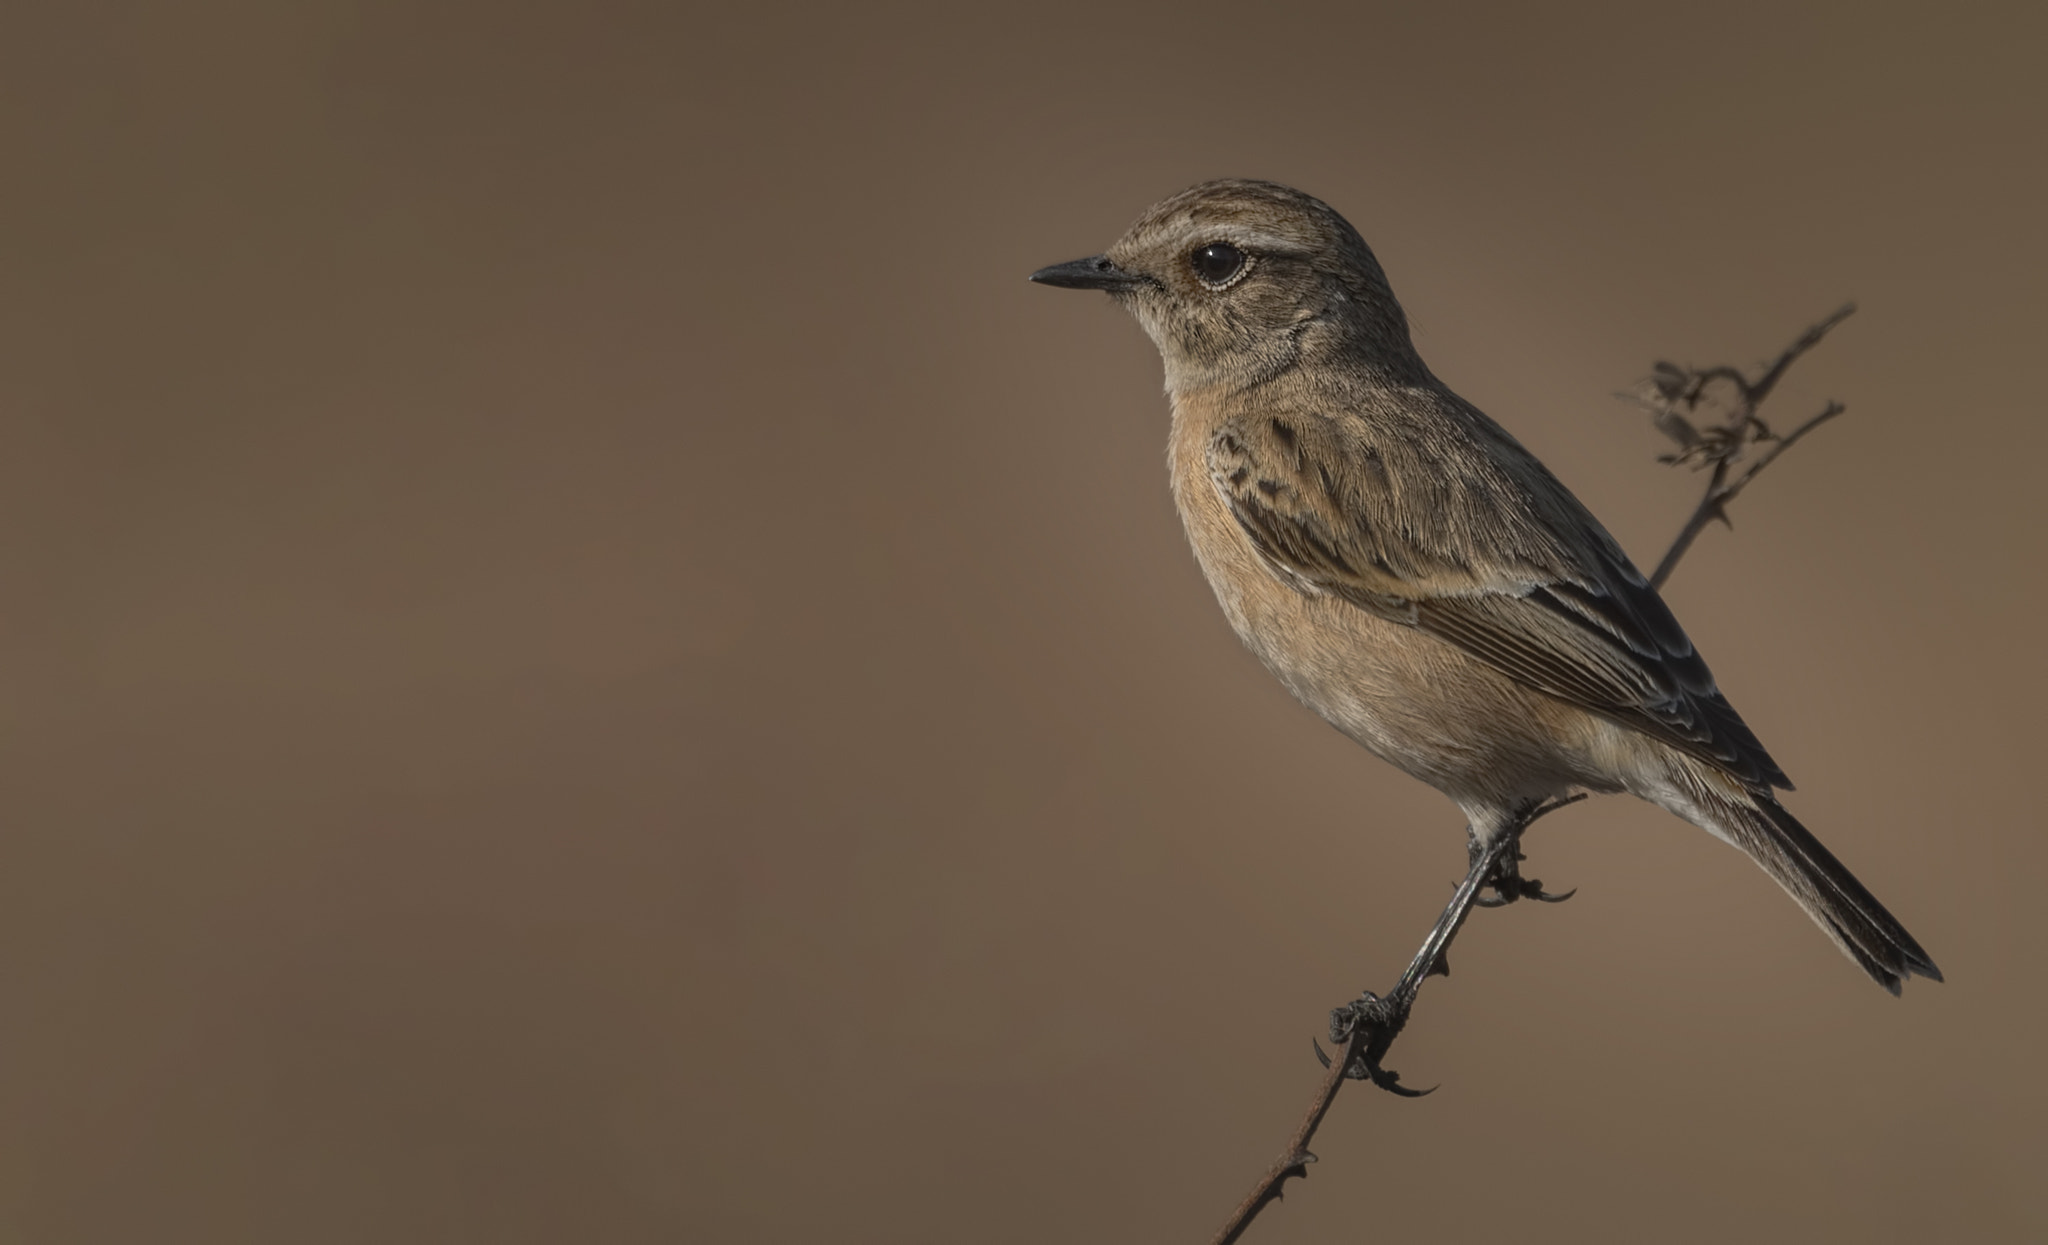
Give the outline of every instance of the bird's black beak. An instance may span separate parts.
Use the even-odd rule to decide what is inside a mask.
[[[1132,289],[1148,284],[1148,278],[1127,272],[1118,267],[1104,254],[1046,267],[1035,272],[1028,278],[1033,282],[1064,288],[1101,290],[1113,292]]]

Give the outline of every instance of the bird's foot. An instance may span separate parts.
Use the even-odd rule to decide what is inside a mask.
[[[1524,879],[1518,878],[1490,882],[1496,893],[1490,897],[1481,897],[1474,900],[1476,906],[1491,908],[1503,907],[1522,899],[1530,899],[1545,903],[1561,903],[1576,894],[1576,888],[1560,893],[1547,892],[1542,887],[1540,879]]]
[[[1368,1080],[1382,1089],[1401,1097],[1419,1097],[1434,1091],[1411,1089],[1400,1084],[1399,1073],[1383,1068],[1380,1062],[1407,1020],[1413,999],[1398,991],[1385,999],[1367,990],[1357,1000],[1332,1010],[1330,1017],[1329,1038],[1350,1060],[1343,1074],[1352,1079]],[[1315,1053],[1326,1069],[1332,1062],[1318,1044]]]
[[[1558,903],[1573,897],[1577,888],[1561,893],[1551,893],[1544,890],[1540,879],[1522,878],[1519,865],[1526,857],[1517,844],[1514,850],[1501,856],[1495,867],[1481,885],[1494,891],[1492,896],[1480,896],[1473,901],[1476,906],[1491,908],[1503,907],[1523,899],[1530,899],[1546,903]],[[1475,864],[1485,849],[1473,835],[1468,850]]]

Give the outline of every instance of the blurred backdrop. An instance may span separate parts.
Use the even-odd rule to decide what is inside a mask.
[[[1315,1147],[1323,1160],[1251,1240],[2012,1240],[2047,1233],[2048,1073],[2043,1073],[2042,568],[2043,12],[2040,5],[1394,5],[740,6],[363,3],[15,6],[0,21],[7,275],[0,287],[1,973],[0,1239],[45,1242],[1203,1241],[1280,1146],[1319,1074],[1308,1047],[1329,1006],[1393,981],[1465,865],[1459,815],[1298,708],[1230,636],[1185,548],[1167,493],[1158,359],[1107,300],[1028,286],[1032,268],[1101,250],[1152,200],[1219,174],[1277,178],[1329,200],[1377,247],[1435,369],[1546,459],[1644,563],[1661,553],[1695,496],[1641,416],[1613,397],[1659,360],[1755,365],[1846,298],[1862,310],[1798,368],[1769,412],[1789,422],[1838,397],[1850,411],[1775,466],[1681,567],[1668,594],[1738,706],[1801,785],[1790,804],[1919,935],[1950,976],[1887,998],[1739,855],[1639,802],[1593,802],[1536,830],[1528,870],[1578,899],[1478,914],[1392,1061],[1428,1100],[1347,1092]]]

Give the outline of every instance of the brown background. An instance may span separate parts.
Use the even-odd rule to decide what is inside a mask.
[[[6,275],[0,283],[5,830],[0,837],[0,1239],[41,1242],[1201,1241],[1276,1149],[1318,1074],[1308,1050],[1326,1007],[1394,977],[1464,864],[1457,813],[1295,707],[1230,637],[1185,550],[1166,495],[1157,357],[1107,300],[1027,286],[1032,267],[1100,250],[1151,200],[1217,174],[1271,176],[1327,197],[1375,243],[1437,369],[1542,455],[1647,562],[1691,500],[1643,421],[1611,397],[1660,358],[1753,364],[1848,296],[1863,310],[1794,375],[1782,419],[1842,397],[1851,413],[1784,460],[1682,567],[1670,597],[1747,716],[1802,785],[1792,804],[1913,927],[1951,976],[1886,998],[1735,853],[1632,801],[1573,809],[1533,836],[1531,870],[1579,899],[1480,915],[1394,1060],[1427,1101],[1347,1093],[1317,1147],[1323,1160],[1255,1240],[2014,1240],[2048,1233],[2041,804],[2044,108],[2042,7],[1426,5],[749,9],[745,17],[669,5],[16,5],[0,25]]]

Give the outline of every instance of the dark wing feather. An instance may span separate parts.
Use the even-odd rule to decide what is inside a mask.
[[[1662,600],[1598,524],[1532,458],[1536,482],[1555,494],[1535,497],[1528,482],[1500,471],[1486,479],[1443,479],[1442,454],[1430,461],[1429,446],[1371,446],[1361,427],[1312,415],[1232,419],[1210,440],[1207,464],[1218,492],[1269,568],[1298,591],[1333,594],[1375,614],[1441,638],[1525,684],[1662,740],[1758,787],[1791,785],[1716,686],[1710,672]],[[1593,539],[1573,542],[1557,534],[1561,523],[1581,523]],[[1447,456],[1482,472],[1493,459],[1483,453]],[[1495,553],[1483,569],[1467,553],[1476,544]],[[1503,433],[1492,452],[1523,454]]]

